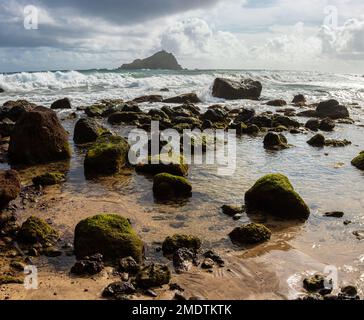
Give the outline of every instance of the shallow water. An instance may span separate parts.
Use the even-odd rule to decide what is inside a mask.
[[[155,202],[152,193],[152,180],[129,169],[118,176],[91,181],[86,181],[83,174],[83,159],[85,150],[74,147],[73,156],[69,164],[68,181],[61,187],[48,188],[41,203],[48,203],[47,209],[36,213],[42,217],[49,218],[63,233],[65,238],[72,242],[73,228],[80,219],[101,212],[115,212],[129,217],[147,245],[148,258],[167,262],[156,249],[166,236],[176,233],[187,233],[199,235],[204,243],[204,248],[212,248],[221,253],[228,267],[215,270],[213,274],[197,271],[175,277],[177,282],[183,284],[188,293],[216,299],[248,299],[257,298],[276,299],[293,298],[300,289],[303,275],[317,271],[323,272],[326,265],[333,265],[339,270],[339,284],[355,283],[364,294],[364,242],[356,239],[352,232],[364,228],[364,173],[351,166],[350,162],[364,147],[364,127],[359,125],[364,117],[363,109],[351,105],[350,111],[356,125],[338,124],[333,133],[324,133],[327,138],[349,139],[353,144],[343,148],[312,148],[306,142],[313,134],[285,134],[292,148],[278,152],[266,151],[263,147],[263,135],[256,137],[243,136],[237,140],[237,168],[232,176],[218,176],[216,166],[192,165],[188,176],[194,188],[192,198],[183,202],[164,204]],[[286,175],[311,209],[311,217],[304,223],[300,224],[256,217],[245,216],[238,222],[221,214],[219,207],[227,203],[243,204],[245,193],[263,174],[278,172]],[[362,79],[356,76],[322,75],[311,73],[286,73],[274,75],[270,72],[259,72],[259,78],[269,83],[262,95],[266,98],[285,98],[291,101],[293,94],[304,92],[312,103],[324,97],[342,98],[342,102],[364,104],[363,94],[364,84]],[[272,241],[253,248],[238,248],[233,246],[227,235],[235,226],[251,220],[264,221],[273,231]],[[245,105],[255,107],[257,112],[277,109],[265,106],[261,102],[238,101],[226,104],[231,107]],[[188,82],[187,78],[175,92],[187,92],[194,88],[199,93],[205,92],[209,87],[194,87],[198,81]],[[58,261],[51,261],[51,266],[58,266],[62,272],[68,271],[74,260],[65,257]],[[344,211],[345,215],[343,219],[327,218],[322,215],[329,211]],[[189,78],[193,77],[213,79],[217,72],[188,74]],[[37,169],[20,170],[24,182],[29,181]],[[74,121],[68,120],[62,122],[70,134],[71,144]],[[17,97],[27,98],[33,94],[34,101],[38,101],[32,90],[24,93],[16,92]],[[35,207],[19,214],[21,220],[37,210],[37,204]],[[171,88],[179,75],[164,75],[153,76],[159,78],[171,77]],[[201,105],[202,109],[215,100],[208,96]],[[132,87],[128,97],[135,97],[141,90]],[[40,99],[53,99],[59,94],[54,92],[48,96],[39,95]],[[112,98],[114,88],[102,93],[103,97]],[[55,277],[49,265],[45,264],[45,274]],[[154,82],[149,78],[135,78],[137,82]],[[160,107],[160,104],[144,104],[142,108]],[[126,130],[117,126],[111,129],[121,134]],[[99,96],[92,93],[87,99],[83,97],[81,103]],[[159,92],[143,88],[142,94]],[[343,225],[344,220],[353,221],[347,226]],[[118,97],[125,97],[125,87]],[[68,111],[59,113],[62,119]],[[62,91],[63,96],[68,92],[72,98],[72,92]],[[50,167],[38,167],[42,171]],[[303,123],[308,119],[298,118]],[[34,293],[33,298],[42,298]],[[257,76],[257,72],[247,72]],[[160,298],[167,297],[163,292]],[[155,87],[162,87],[160,82]]]

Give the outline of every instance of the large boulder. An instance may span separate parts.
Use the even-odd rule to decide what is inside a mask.
[[[228,100],[247,99],[257,100],[260,96],[262,89],[262,85],[259,81],[255,81],[251,79],[245,79],[240,81],[223,78],[216,78],[213,85],[212,94],[214,97],[223,98]]]
[[[79,222],[75,229],[74,248],[76,256],[78,259],[99,253],[103,255],[105,260],[115,262],[119,259],[131,256],[138,262],[142,261],[143,249],[143,242],[136,233],[127,219],[118,215],[112,214],[101,214],[86,219]]]
[[[10,201],[15,200],[18,196],[21,190],[21,183],[20,178],[18,174],[15,170],[0,170],[0,208],[6,206]]]
[[[153,185],[153,190],[154,196],[158,199],[167,199],[181,197],[187,197],[191,196],[192,189],[192,185],[190,184],[188,180],[183,177],[179,176],[175,176],[167,173],[161,173],[154,176]]]
[[[75,126],[73,139],[76,144],[83,144],[92,142],[96,141],[98,137],[105,133],[110,132],[105,128],[96,120],[92,118],[83,118],[79,120],[78,120]]]
[[[85,175],[87,176],[107,175],[111,175],[119,172],[128,162],[129,145],[127,141],[123,138],[119,136],[105,135],[98,138],[94,144],[89,148],[86,154],[84,162]]]
[[[349,117],[349,113],[348,109],[344,106],[340,105],[338,101],[333,99],[325,101],[324,101],[320,103],[319,104],[316,109],[316,113],[318,117],[336,119],[347,118]]]
[[[245,197],[245,203],[247,208],[247,212],[253,213],[257,211],[261,211],[280,217],[290,219],[302,218],[306,219],[309,217],[310,211],[308,207],[304,201],[294,189],[287,177],[281,174],[270,174],[259,179],[251,189],[246,192]]]
[[[188,94],[184,94],[174,97],[168,98],[163,100],[163,103],[176,103],[180,104],[187,103],[197,103],[201,102],[201,101],[195,93],[186,93]]]
[[[58,232],[53,229],[50,225],[43,220],[35,216],[31,216],[23,223],[17,235],[18,242],[29,244],[39,243],[41,244],[54,243],[59,237]]]
[[[359,155],[352,160],[351,164],[357,168],[361,170],[364,170],[364,151],[362,151]]]
[[[51,104],[51,109],[72,109],[72,106],[70,101],[69,98],[64,98],[56,101]]]
[[[62,160],[70,158],[71,152],[68,140],[68,135],[66,131],[62,126],[55,112],[45,107],[38,107],[31,111],[24,113],[17,122],[12,133],[9,146],[9,157],[12,163],[19,164],[34,164]]]
[[[158,155],[149,157],[147,163],[143,163],[137,164],[135,168],[137,172],[150,174],[155,175],[161,173],[167,173],[178,176],[187,176],[189,168],[183,156],[177,157],[170,157],[167,155],[161,154],[163,155]]]

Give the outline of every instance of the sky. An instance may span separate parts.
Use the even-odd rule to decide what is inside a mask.
[[[99,68],[115,68],[136,58],[146,57],[162,49],[174,53],[182,67],[193,69],[258,69],[293,70],[364,74],[364,0],[182,0],[104,0],[100,1],[82,0],[0,0],[0,72],[48,70],[73,70]]]

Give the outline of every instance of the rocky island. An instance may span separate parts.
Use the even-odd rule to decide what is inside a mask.
[[[182,70],[182,68],[173,54],[169,53],[164,50],[158,52],[151,56],[144,59],[136,59],[131,63],[127,64],[123,64],[119,69],[123,70],[144,69],[154,69],[177,70]]]

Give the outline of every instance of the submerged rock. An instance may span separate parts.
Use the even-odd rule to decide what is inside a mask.
[[[9,146],[9,157],[12,163],[19,164],[35,164],[67,159],[72,155],[68,141],[68,134],[62,126],[55,112],[45,107],[38,107],[31,111],[24,113],[17,122],[12,133]]]
[[[22,243],[31,244],[39,243],[43,244],[50,243],[54,243],[59,237],[58,232],[53,229],[50,225],[43,220],[34,216],[31,216],[23,223],[17,235],[17,239]]]
[[[163,254],[168,255],[172,254],[178,250],[178,249],[183,248],[191,249],[195,251],[197,251],[201,246],[201,241],[198,237],[190,235],[179,234],[175,234],[177,235],[170,236],[165,239],[162,245],[162,248]]]
[[[287,105],[287,102],[286,101],[281,99],[276,99],[278,100],[272,100],[267,102],[266,104],[269,106],[276,106],[278,107]]]
[[[342,218],[344,216],[344,212],[334,211],[332,212],[328,212],[323,215],[326,217]]]
[[[224,214],[232,217],[235,216],[235,215],[243,212],[243,206],[239,205],[223,205],[221,209]]]
[[[311,130],[314,131],[318,131],[318,130],[320,126],[320,121],[316,119],[311,119],[307,121],[305,125],[306,128]]]
[[[334,130],[335,126],[336,126],[334,121],[333,120],[329,118],[326,118],[322,120],[319,125],[319,129],[323,131],[329,132]]]
[[[264,139],[264,148],[270,150],[280,150],[289,148],[289,146],[287,142],[287,140],[284,135],[275,133],[273,132],[268,132]]]
[[[115,261],[121,258],[132,256],[138,262],[142,261],[143,249],[143,243],[134,230],[127,219],[118,215],[112,214],[101,214],[83,220],[78,223],[75,230],[74,249],[77,258],[81,258],[99,253],[100,253],[104,256],[105,260],[111,261]]]
[[[259,243],[264,242],[270,239],[271,235],[271,231],[266,227],[262,224],[250,223],[251,224],[244,225],[240,227],[235,228],[229,235],[231,239],[234,243],[245,244],[255,244]]]
[[[66,177],[65,174],[58,172],[49,172],[44,174],[43,174],[32,179],[33,184],[36,185],[47,186],[59,184],[66,181]]]
[[[144,96],[138,97],[133,100],[133,102],[139,103],[154,102],[162,102],[163,98],[161,95],[148,95]]]
[[[97,138],[104,134],[110,132],[105,128],[96,120],[92,118],[83,118],[79,120],[78,120],[75,126],[73,139],[76,144],[83,144],[93,142],[97,140]]]
[[[316,112],[317,116],[321,117],[322,118],[329,118],[334,119],[347,118],[349,117],[349,113],[348,109],[344,106],[340,105],[338,101],[332,99],[330,100],[324,101],[320,103],[317,107]]]
[[[192,186],[187,179],[183,178],[185,177],[176,176],[166,173],[162,173],[155,176],[153,182],[153,192],[155,197],[159,199],[166,199],[178,197],[188,197],[192,195]]]
[[[308,218],[310,214],[310,210],[304,201],[294,189],[287,177],[281,174],[270,174],[259,179],[251,189],[246,192],[245,197],[246,208],[248,213],[253,213],[257,211],[261,211],[280,217],[290,219]]]
[[[151,265],[143,267],[138,273],[135,281],[138,287],[143,288],[159,287],[170,282],[171,277],[171,273],[168,266],[159,264],[151,264]]]
[[[178,157],[174,156],[170,157],[167,155],[155,155],[157,156],[152,156],[148,158],[148,163],[142,163],[138,164],[135,168],[137,172],[151,174],[155,175],[161,173],[168,173],[173,175],[182,176],[186,176],[188,172],[188,166],[183,156]]]
[[[69,98],[64,98],[59,100],[58,100],[52,103],[51,108],[52,109],[72,109],[72,106],[70,101]]]
[[[351,162],[352,165],[361,170],[364,170],[364,151],[362,151],[358,156],[354,158]]]
[[[111,175],[119,172],[122,168],[128,164],[128,160],[129,146],[128,142],[123,138],[119,136],[105,135],[98,138],[94,144],[88,150],[84,162],[85,176],[90,177],[97,175]]]
[[[257,100],[260,96],[262,89],[262,85],[259,81],[255,81],[251,79],[246,79],[239,81],[223,78],[216,78],[213,85],[212,94],[214,97],[223,98],[228,100],[247,99]]]
[[[9,202],[16,199],[19,195],[21,190],[21,182],[20,178],[18,174],[15,170],[0,170],[0,208],[4,207],[4,206],[8,205]]]
[[[176,103],[180,104],[187,103],[200,103],[201,101],[195,93],[186,93],[188,94],[184,94],[174,97],[168,98],[163,100],[163,103]]]
[[[351,141],[345,140],[347,139],[342,140],[330,139],[326,139],[325,142],[325,146],[338,147],[344,147],[350,145],[351,145]]]

